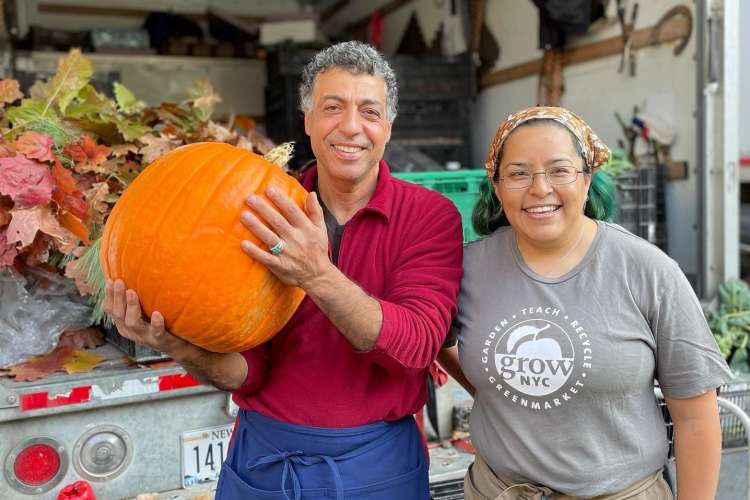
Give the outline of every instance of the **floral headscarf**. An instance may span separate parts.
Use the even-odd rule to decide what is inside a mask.
[[[492,179],[498,167],[498,156],[504,143],[511,132],[524,122],[535,119],[550,119],[563,125],[576,137],[579,145],[585,157],[586,164],[591,172],[595,171],[598,167],[607,162],[610,156],[610,150],[596,135],[586,122],[573,112],[561,107],[531,107],[521,111],[511,114],[499,127],[491,143],[485,165],[488,177]]]

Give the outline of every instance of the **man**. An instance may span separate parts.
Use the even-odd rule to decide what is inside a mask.
[[[156,312],[149,323],[142,320],[137,295],[121,282],[107,284],[105,309],[112,314],[122,335],[168,353],[194,376],[221,389],[234,391],[234,400],[240,407],[231,450],[223,468],[217,489],[217,499],[291,498],[422,499],[429,498],[427,456],[412,415],[426,403],[426,371],[440,349],[453,314],[461,274],[462,234],[459,214],[450,201],[435,192],[392,178],[382,157],[397,111],[397,90],[394,72],[373,47],[357,42],[344,42],[318,53],[305,69],[300,90],[301,104],[317,165],[303,174],[302,183],[310,193],[304,212],[282,193],[266,192],[272,204],[251,195],[241,221],[263,244],[242,241],[242,249],[252,258],[264,264],[285,283],[303,288],[308,295],[284,329],[268,343],[243,353],[218,354],[205,351],[165,332],[163,317]]]

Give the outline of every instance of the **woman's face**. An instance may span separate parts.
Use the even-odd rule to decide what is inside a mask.
[[[564,245],[571,236],[570,231],[579,227],[584,217],[583,211],[591,177],[579,173],[575,181],[569,184],[560,185],[550,184],[544,175],[534,175],[530,186],[522,189],[509,189],[503,179],[494,183],[494,188],[509,222],[521,237],[530,243],[545,247]],[[577,153],[571,134],[561,126],[543,123],[518,127],[506,140],[500,166],[500,176],[504,178],[520,169],[536,174],[555,167],[573,167],[577,170],[584,170],[583,158]]]

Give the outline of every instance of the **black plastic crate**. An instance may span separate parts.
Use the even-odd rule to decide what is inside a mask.
[[[472,62],[467,55],[455,58],[396,56],[389,61],[397,76],[400,97],[407,99],[411,97],[421,99],[470,98],[475,94]]]
[[[130,358],[139,363],[150,362],[171,359],[167,355],[144,346],[122,336],[117,331],[115,326],[110,327],[101,327],[106,341],[113,345]]]
[[[400,100],[398,115],[393,126],[393,138],[420,137],[462,137],[468,129],[469,122],[468,101],[456,99],[445,99],[441,100]]]
[[[305,66],[312,58],[315,54],[325,47],[325,45],[315,44],[280,44],[272,50],[268,52],[266,60],[267,76],[269,82],[279,77],[294,76],[299,78]]]

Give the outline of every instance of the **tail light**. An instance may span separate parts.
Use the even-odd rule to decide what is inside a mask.
[[[22,450],[15,459],[14,464],[14,472],[16,477],[25,484],[32,486],[37,486],[42,485],[50,481],[59,472],[60,466],[60,458],[56,449],[46,444],[34,444]]]
[[[78,440],[73,450],[73,463],[76,470],[81,476],[91,481],[107,481],[116,477],[126,469],[130,463],[133,453],[133,448],[130,436],[122,428],[112,425],[100,425],[85,432]]]
[[[30,494],[37,494],[46,492],[58,484],[67,470],[68,460],[66,451],[63,445],[54,439],[46,437],[28,439],[22,442],[13,449],[6,459],[5,468],[5,473],[10,485],[19,492]]]

